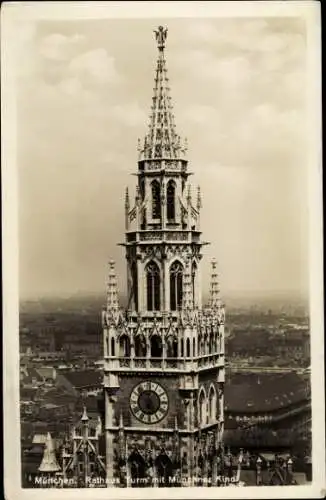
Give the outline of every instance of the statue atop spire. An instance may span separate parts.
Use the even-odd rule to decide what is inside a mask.
[[[154,30],[155,36],[156,36],[156,40],[158,44],[158,47],[161,52],[161,50],[163,51],[165,47],[165,41],[167,37],[167,33],[168,31],[166,27],[164,30],[163,26],[159,26],[157,30]]]

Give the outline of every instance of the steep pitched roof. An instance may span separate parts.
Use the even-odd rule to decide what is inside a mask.
[[[66,372],[62,374],[75,388],[79,388],[97,386],[101,387],[103,379],[101,372],[92,370],[84,370],[82,371],[76,371]]]
[[[308,399],[309,395],[306,389],[306,383],[297,375],[292,373],[278,375],[260,374],[251,374],[247,376],[243,375],[237,382],[237,376],[225,386],[225,411],[254,413],[274,411]]]

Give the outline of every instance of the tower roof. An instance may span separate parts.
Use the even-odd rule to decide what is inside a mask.
[[[167,36],[167,28],[160,26],[154,31],[158,48],[158,55],[155,76],[149,127],[149,131],[145,137],[143,149],[141,151],[141,159],[154,159],[164,158],[177,159],[185,156],[186,149],[186,143],[182,147],[180,136],[177,135],[175,127],[173,109],[170,95],[169,80],[167,76],[167,68],[164,50]]]
[[[45,447],[43,456],[42,461],[39,467],[39,471],[42,472],[57,472],[61,469],[57,461],[55,453],[54,444],[50,433],[48,432],[45,444]]]

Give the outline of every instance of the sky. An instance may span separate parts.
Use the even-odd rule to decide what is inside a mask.
[[[168,27],[166,55],[177,133],[189,140],[188,160],[193,190],[200,184],[203,199],[202,218],[203,239],[212,243],[204,248],[203,273],[204,293],[208,285],[211,257],[218,260],[222,294],[264,294],[283,293],[306,294],[308,289],[308,216],[307,167],[306,39],[304,22],[298,18],[212,18],[208,19],[137,19],[23,22],[17,36],[17,131],[19,190],[19,223],[20,297],[104,292],[108,260],[115,259],[120,291],[125,294],[126,276],[124,249],[116,244],[124,241],[124,193],[127,185],[134,195],[137,164],[137,138],[143,138],[147,130],[157,53],[153,30],[160,24]]]

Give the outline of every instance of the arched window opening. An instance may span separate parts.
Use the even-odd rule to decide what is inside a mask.
[[[115,339],[113,338],[111,338],[111,356],[115,356]]]
[[[209,337],[210,336],[206,335],[205,342],[205,354],[209,354]]]
[[[146,357],[147,348],[146,347],[146,340],[144,336],[145,335],[140,334],[142,335],[137,335],[135,338],[135,356],[138,357]]]
[[[199,357],[202,353],[202,337],[201,333],[198,337],[198,355]]]
[[[157,265],[153,261],[147,265],[146,269],[147,285],[147,307],[148,311],[152,311],[156,310],[156,311],[160,309],[160,271]]]
[[[184,341],[185,340],[181,339],[180,344],[180,352],[182,358],[184,355]]]
[[[195,262],[193,262],[192,265],[191,275],[192,281],[192,296],[194,307],[196,304],[196,296],[197,278],[197,266]]]
[[[174,181],[170,180],[167,185],[167,218],[170,222],[175,220],[175,185]]]
[[[194,337],[193,342],[193,355],[195,358],[196,354],[196,342]]]
[[[170,358],[174,358],[178,357],[178,343],[177,338],[171,335],[171,336],[168,337],[167,342],[167,357]]]
[[[152,218],[155,219],[159,219],[161,216],[161,204],[160,183],[156,180],[154,180],[151,185],[152,191]]]
[[[139,487],[146,486],[146,481],[141,480],[146,477],[146,465],[144,460],[138,452],[134,451],[130,456],[128,460],[129,470],[130,468],[131,482],[131,487]]]
[[[145,183],[143,178],[140,183],[140,192],[142,200],[144,199],[145,195]]]
[[[191,339],[187,338],[186,343],[186,357],[190,357],[190,340]]]
[[[199,415],[198,414],[199,426],[200,426],[204,425],[206,422],[206,400],[204,390],[201,390],[199,397],[198,403]]]
[[[216,421],[216,414],[217,398],[215,389],[212,385],[209,392],[209,420],[211,423]]]
[[[211,333],[209,339],[209,352],[211,355],[214,351],[214,337],[213,333]]]
[[[183,268],[180,262],[174,262],[170,269],[170,309],[173,311],[179,310],[182,305],[182,297],[183,275]]]
[[[137,266],[135,262],[132,265],[131,269],[132,279],[132,289],[133,293],[134,305],[136,312],[138,309],[138,279]]]
[[[153,335],[151,338],[150,344],[151,346],[151,357],[156,358],[161,358],[162,356],[162,342],[161,338],[157,335]]]
[[[158,486],[161,487],[168,487],[175,486],[171,480],[173,476],[173,468],[170,458],[164,453],[162,453],[156,458],[155,463],[156,468],[158,479],[159,477]]]
[[[119,346],[119,357],[130,357],[130,340],[128,336],[127,335],[123,335],[120,337]]]

